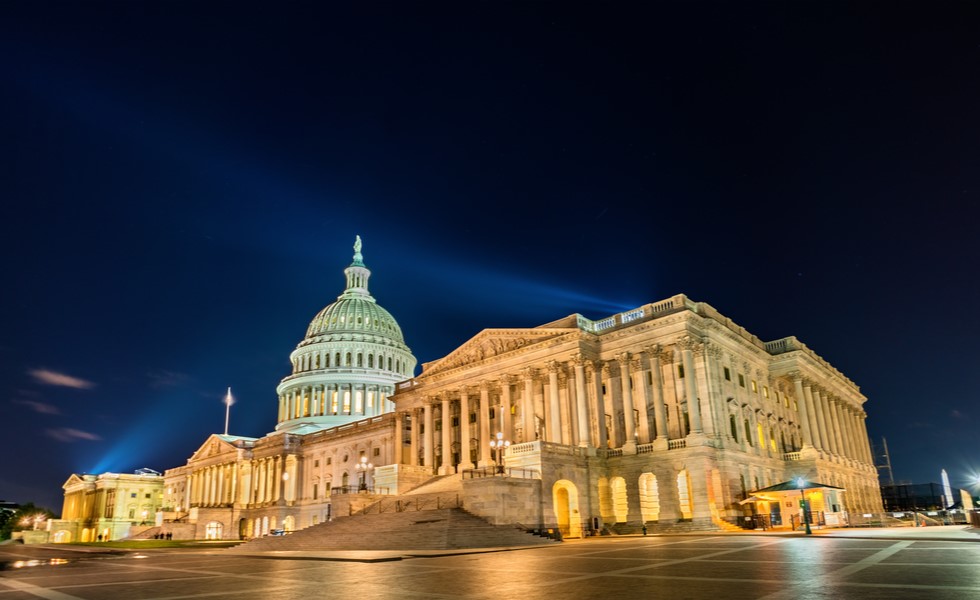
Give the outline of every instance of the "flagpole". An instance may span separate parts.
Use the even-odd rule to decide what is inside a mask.
[[[224,435],[228,435],[230,408],[232,401],[231,389],[228,386],[227,394],[225,398],[226,409],[225,426],[224,431]]]

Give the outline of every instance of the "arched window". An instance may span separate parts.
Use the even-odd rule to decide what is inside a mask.
[[[351,366],[351,362],[352,356],[350,352],[347,352],[345,358],[345,366]]]
[[[374,356],[369,354],[368,357],[368,368],[373,368],[374,366]]]
[[[363,354],[358,352],[357,357],[357,367],[363,367]]]

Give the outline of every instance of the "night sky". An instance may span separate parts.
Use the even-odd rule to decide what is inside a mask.
[[[262,436],[275,427],[277,382],[290,371],[288,357],[314,315],[341,294],[355,234],[362,235],[373,296],[395,316],[420,363],[440,358],[486,327],[532,327],[577,312],[596,319],[680,293],[710,304],[765,341],[794,334],[862,388],[872,439],[887,437],[896,480],[938,481],[943,467],[958,487],[980,468],[976,374],[980,365],[980,235],[980,12],[975,3],[550,3],[359,4],[357,8],[298,2],[7,2],[0,4],[0,416],[0,498],[61,508],[61,486],[71,473],[178,467],[224,422],[223,393],[232,386],[231,434]]]

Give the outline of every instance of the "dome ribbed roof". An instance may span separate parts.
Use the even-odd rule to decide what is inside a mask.
[[[364,265],[361,253],[361,241],[358,235],[355,244],[353,262],[344,270],[347,280],[346,289],[335,302],[322,309],[312,320],[305,335],[307,339],[323,335],[344,333],[368,334],[395,341],[400,346],[405,346],[401,329],[390,313],[376,303],[375,299],[368,293],[368,280],[371,274],[369,269]]]
[[[308,327],[306,338],[327,334],[342,333],[367,333],[396,340],[401,343],[405,343],[399,326],[390,313],[376,303],[373,299],[359,298],[342,298],[322,309],[313,319]]]

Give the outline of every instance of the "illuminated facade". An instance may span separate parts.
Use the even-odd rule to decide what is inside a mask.
[[[855,384],[792,336],[765,343],[708,305],[680,295],[594,322],[576,314],[532,329],[487,329],[444,358],[424,365],[422,375],[400,385],[394,400],[399,421],[410,422],[409,449],[403,457],[408,466],[426,465],[440,473],[492,465],[490,438],[498,432],[513,443],[507,450],[505,464],[516,473],[532,473],[536,483],[529,486],[513,477],[483,480],[481,492],[465,496],[488,516],[509,512],[511,522],[556,524],[573,536],[598,525],[628,531],[647,524],[654,529],[717,529],[738,523],[746,510],[740,502],[753,490],[798,477],[847,489],[845,493],[829,490],[807,492],[812,508],[830,524],[881,510],[881,498],[865,426],[864,397]],[[490,499],[506,497],[511,486],[536,496],[536,514],[513,515],[513,509]],[[776,515],[799,512],[797,506],[775,502],[758,507]]]
[[[152,527],[163,502],[163,477],[153,472],[138,472],[134,474],[105,473],[98,475],[72,475],[63,486],[65,494],[61,518],[50,520],[48,526],[51,543],[106,541],[121,539],[130,536],[133,528]]]
[[[423,373],[413,378],[415,362],[394,319],[369,296],[359,238],[343,295],[316,315],[291,357],[293,372],[278,385],[278,422],[273,432],[261,438],[213,434],[183,466],[166,471],[162,528],[178,538],[238,539],[264,535],[275,529],[300,529],[347,513],[383,494],[401,494],[439,475],[453,475],[467,510],[493,522],[559,527],[572,537],[603,527],[621,531],[720,529],[740,522],[748,508],[742,502],[750,492],[797,476],[845,489],[808,491],[811,508],[832,523],[881,510],[881,500],[865,427],[864,397],[854,383],[793,337],[764,343],[710,306],[680,295],[594,322],[577,314],[534,328],[484,330],[445,357],[423,365]],[[775,515],[796,510],[776,500],[755,507]],[[490,441],[509,441],[499,473]]]

